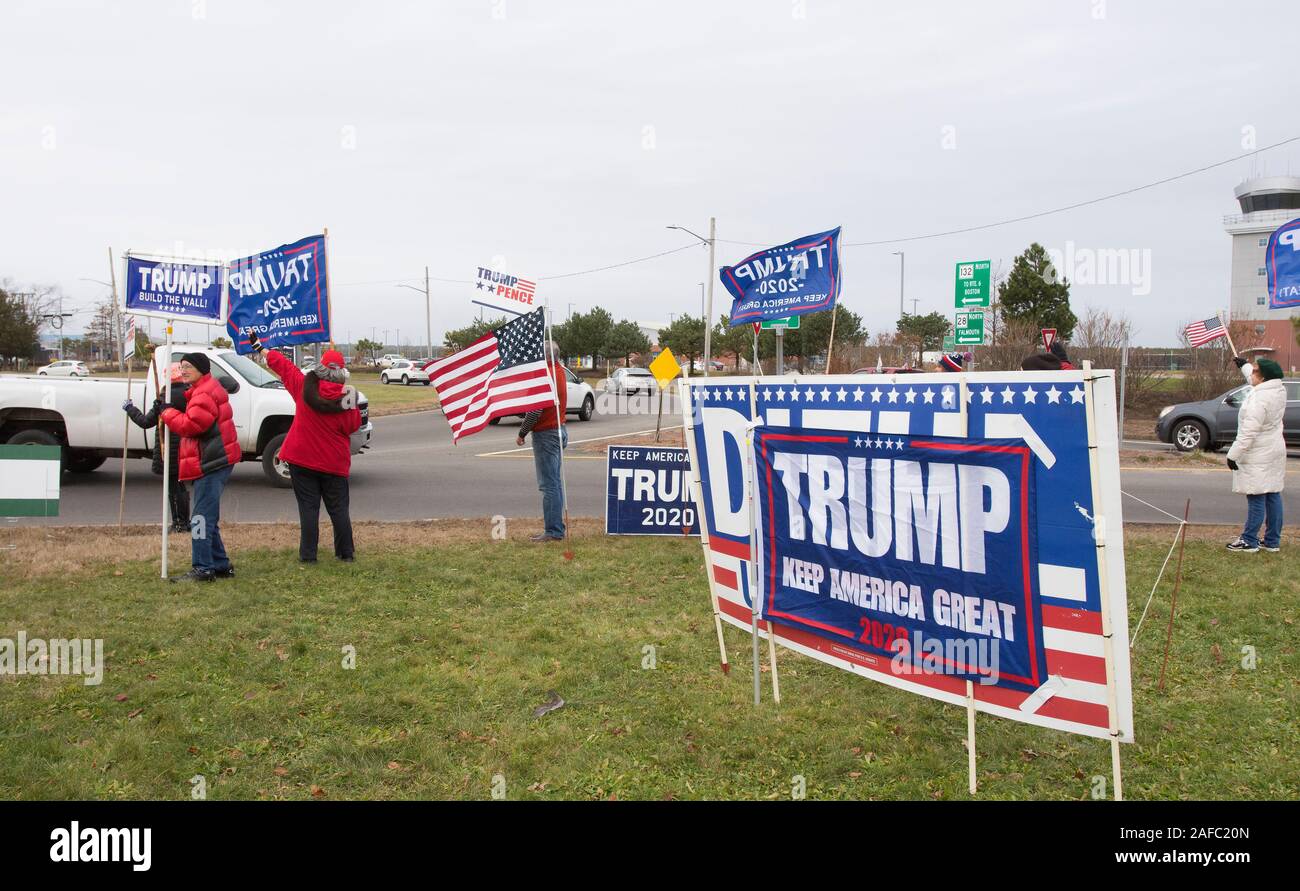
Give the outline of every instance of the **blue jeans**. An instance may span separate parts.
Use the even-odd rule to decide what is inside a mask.
[[[1267,516],[1267,525],[1263,542],[1264,546],[1272,548],[1280,547],[1281,532],[1283,523],[1283,504],[1281,491],[1272,493],[1247,495],[1248,503],[1247,519],[1241,537],[1244,542],[1253,547],[1258,547],[1260,543],[1259,531]]]
[[[192,481],[191,536],[192,569],[209,572],[229,569],[231,565],[219,532],[220,506],[221,496],[233,469],[228,466]]]
[[[542,495],[542,504],[546,535],[563,539],[566,531],[564,520],[564,500],[561,464],[561,454],[568,441],[567,427],[563,425],[559,428],[532,432],[532,446],[538,487]]]

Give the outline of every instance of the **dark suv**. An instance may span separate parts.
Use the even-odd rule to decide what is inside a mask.
[[[1175,404],[1162,409],[1155,427],[1158,440],[1174,444],[1177,450],[1186,452],[1196,450],[1212,451],[1230,444],[1236,436],[1239,409],[1250,388],[1246,385],[1237,387],[1222,395],[1205,401]],[[1283,423],[1284,438],[1289,448],[1300,447],[1300,380],[1284,380],[1287,402]]]

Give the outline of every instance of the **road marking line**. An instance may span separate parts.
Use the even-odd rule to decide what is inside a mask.
[[[652,429],[632,431],[598,437],[569,441],[568,446],[623,437],[639,435],[656,432]],[[475,457],[494,457],[508,455],[526,450],[531,453],[531,446],[526,446],[510,449],[476,454]],[[668,430],[681,429],[683,425],[676,425],[669,427],[662,427],[661,430]],[[595,456],[603,461],[605,456]]]

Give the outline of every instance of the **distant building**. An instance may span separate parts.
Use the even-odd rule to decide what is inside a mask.
[[[652,347],[652,352],[658,353],[659,349],[659,334],[661,330],[668,327],[668,323],[663,322],[643,321],[637,321],[636,324],[643,334],[650,340]]]
[[[1291,321],[1293,310],[1269,310],[1265,251],[1270,234],[1281,225],[1300,216],[1300,176],[1272,176],[1245,181],[1233,191],[1242,213],[1224,217],[1225,230],[1232,236],[1230,295],[1230,312],[1232,321],[1253,324],[1256,334],[1261,336],[1264,348],[1259,354],[1272,356],[1286,369],[1294,372],[1300,364],[1300,350]]]

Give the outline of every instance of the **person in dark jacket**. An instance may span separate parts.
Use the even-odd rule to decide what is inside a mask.
[[[1049,350],[1050,354],[1056,357],[1060,364],[1060,370],[1074,370],[1075,367],[1070,360],[1062,342],[1058,339],[1054,339]]]
[[[269,369],[276,374],[295,401],[295,415],[290,429],[280,449],[280,458],[288,464],[300,516],[299,562],[315,563],[317,559],[320,508],[322,499],[332,524],[335,557],[347,563],[354,560],[355,548],[349,510],[350,436],[362,425],[355,389],[347,384],[348,375],[342,354],[332,349],[324,352],[318,365],[305,374],[277,350],[266,351],[254,331],[249,331],[248,336],[254,350],[264,355]]]
[[[191,482],[192,507],[191,528],[192,570],[181,576],[173,577],[171,581],[206,582],[234,576],[234,568],[224,547],[219,528],[221,496],[233,468],[242,458],[242,454],[227,391],[211,374],[210,360],[205,353],[196,352],[183,355],[180,365],[182,378],[188,386],[184,411],[169,407],[164,408],[161,417],[173,434],[182,437],[178,454],[178,479]]]
[[[169,479],[168,492],[172,532],[190,532],[190,506],[188,493],[178,478],[180,436],[165,437],[169,440],[169,459],[167,463]],[[166,405],[163,396],[159,395],[148,412],[143,412],[128,399],[122,403],[122,408],[136,425],[144,429],[157,428],[153,450],[152,470],[154,474],[161,475],[164,471],[162,452],[163,432],[161,428],[160,416]],[[171,392],[171,407],[183,412],[186,404],[184,394],[188,387],[180,377],[179,362],[172,367]]]

